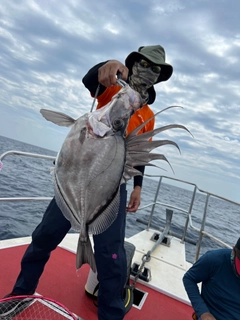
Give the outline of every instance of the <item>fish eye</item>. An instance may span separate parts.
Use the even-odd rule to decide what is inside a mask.
[[[124,121],[121,119],[115,119],[112,124],[114,130],[120,130],[124,125]]]

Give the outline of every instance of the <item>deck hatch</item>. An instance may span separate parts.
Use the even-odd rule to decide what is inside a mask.
[[[134,288],[133,293],[133,306],[138,309],[141,310],[142,307],[145,302],[146,298],[147,298],[148,292],[145,292],[136,288]]]

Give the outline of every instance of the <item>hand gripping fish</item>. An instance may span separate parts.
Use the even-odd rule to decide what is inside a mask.
[[[60,126],[72,126],[57,156],[54,171],[54,177],[55,199],[64,216],[69,220],[73,229],[80,232],[77,250],[76,265],[78,270],[84,262],[89,264],[95,273],[96,266],[90,240],[89,234],[99,234],[105,231],[117,217],[120,200],[120,185],[126,182],[134,176],[141,174],[133,166],[146,165],[152,160],[160,159],[167,161],[164,155],[151,153],[152,149],[165,144],[172,144],[179,149],[176,143],[168,140],[149,141],[151,137],[160,132],[172,128],[182,128],[188,131],[183,125],[169,125],[140,135],[136,133],[148,122],[144,123],[125,137],[125,132],[131,115],[142,106],[141,95],[126,85],[117,93],[107,105],[91,113],[87,113],[76,120],[62,113],[43,109],[39,111],[48,120]]]

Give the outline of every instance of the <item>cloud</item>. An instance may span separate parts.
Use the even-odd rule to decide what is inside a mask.
[[[164,133],[163,137],[171,138],[178,143],[181,149],[181,156],[172,146],[164,149],[175,170],[176,177],[192,177],[197,182],[204,185],[204,171],[208,176],[208,185],[214,192],[223,192],[231,197],[239,184],[240,128],[240,98],[239,83],[240,41],[239,20],[240,4],[238,0],[207,1],[203,0],[189,1],[144,1],[124,0],[120,2],[105,1],[98,2],[70,0],[66,1],[13,1],[2,0],[0,11],[0,134],[55,150],[59,149],[68,129],[57,127],[45,121],[39,113],[40,108],[47,108],[64,112],[76,118],[90,110],[92,102],[90,95],[82,83],[82,78],[93,65],[109,59],[117,59],[123,62],[128,54],[143,45],[160,44],[165,48],[167,61],[173,65],[174,71],[173,76],[167,81],[156,86],[157,98],[151,109],[156,112],[170,105],[179,105],[184,109],[171,109],[157,116],[156,126],[172,123],[179,123],[188,127],[194,137],[177,129]],[[225,183],[229,183],[229,191],[222,187]]]

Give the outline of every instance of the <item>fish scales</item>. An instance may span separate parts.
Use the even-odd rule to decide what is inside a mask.
[[[70,144],[68,136],[59,154],[56,164],[55,176],[57,183],[57,188],[56,192],[60,192],[67,205],[67,208],[61,207],[66,218],[71,222],[72,226],[75,230],[80,231],[83,225],[82,221],[87,221],[88,223],[94,219],[103,206],[111,200],[112,196],[118,190],[124,166],[125,150],[125,143],[121,136],[113,135],[104,140],[94,138],[86,132],[84,141],[80,142],[78,138],[78,130],[73,126],[70,135],[72,135]],[[68,152],[69,148],[74,150],[73,154]],[[74,218],[72,213],[78,213]]]

